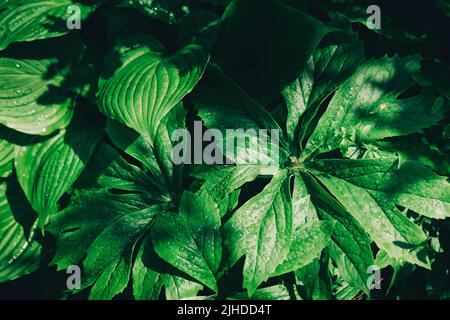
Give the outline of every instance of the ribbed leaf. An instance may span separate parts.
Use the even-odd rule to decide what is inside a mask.
[[[71,15],[66,12],[68,7],[75,4],[80,8],[81,18],[84,18],[89,13],[90,9],[80,3],[67,0],[4,0],[0,7],[0,50],[4,49],[13,42],[30,41],[41,39],[56,37],[70,32],[66,25],[66,20]]]
[[[34,220],[35,214],[20,191],[20,187],[16,181],[11,178],[0,183],[0,283],[12,280],[35,271],[38,267],[40,262],[41,245],[34,240],[35,226]]]
[[[58,129],[66,127],[72,118],[74,103],[74,96],[64,85],[67,77],[76,58],[80,56],[82,48],[78,38],[66,38],[46,40],[42,42],[17,46],[5,52],[0,59],[0,123],[8,127],[24,133],[42,135],[49,135]]]
[[[95,148],[97,143],[102,136],[102,127],[90,119],[83,119],[81,113],[67,129],[62,131],[46,140],[29,146],[19,146],[16,151],[15,164],[19,181],[25,194],[34,209],[39,215],[41,227],[45,224],[49,214],[55,213],[58,209],[58,201],[61,197],[71,186],[80,175]]]
[[[115,51],[109,57],[109,66],[106,71],[110,74],[114,73],[101,87],[99,95],[99,107],[102,112],[135,130],[153,143],[160,121],[186,94],[190,92],[202,75],[209,57],[204,47],[195,43],[188,45],[173,55],[165,54],[161,44],[147,36],[138,36],[125,39],[117,45]],[[118,52],[121,60],[117,61]],[[121,66],[116,70],[117,65]]]

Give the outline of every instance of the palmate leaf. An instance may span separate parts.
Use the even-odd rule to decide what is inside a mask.
[[[26,196],[33,208],[39,215],[40,225],[44,226],[47,221],[49,215],[58,211],[58,202],[61,197],[72,185],[79,176],[90,158],[98,142],[101,138],[103,133],[103,128],[91,119],[85,119],[86,114],[79,113],[69,127],[46,140],[35,144],[16,147],[15,166],[20,184]]]
[[[158,205],[149,205],[149,201],[146,197],[135,194],[123,195],[116,195],[100,190],[81,191],[76,195],[66,209],[52,216],[49,231],[55,235],[57,243],[56,253],[53,262],[61,269],[82,263],[84,272],[83,289],[94,284],[91,290],[90,299],[110,299],[124,290],[128,283],[132,265],[132,254],[137,241],[148,229],[155,216],[164,209]]]
[[[290,141],[294,143],[302,142],[303,139],[310,122],[316,113],[320,104],[327,96],[338,88],[355,70],[358,64],[362,59],[362,44],[353,36],[347,37],[344,33],[332,33],[325,37],[308,60],[298,78],[283,89],[282,94],[288,110],[286,122],[286,130]],[[304,119],[302,119],[300,124],[298,120],[305,112],[308,108],[312,108]],[[299,135],[298,139],[295,134]]]
[[[249,296],[253,295],[257,287],[271,276],[277,267],[288,256],[293,230],[292,206],[289,188],[289,180],[286,171],[281,171],[278,175],[274,176],[269,184],[257,195],[248,201],[235,212],[232,217],[224,226],[224,240],[228,255],[228,264],[232,265],[245,255],[245,261],[243,273],[244,281],[244,287],[248,290]]]
[[[34,222],[36,216],[21,192],[15,177],[10,177],[9,179],[0,183],[0,233],[2,236],[0,242],[0,283],[13,280],[20,277],[35,271],[40,266],[41,246],[35,239],[36,224]]]
[[[180,270],[206,285],[211,289],[217,292],[217,285],[215,275],[221,262],[222,252],[221,225],[219,212],[216,206],[208,194],[194,194],[186,191],[183,195],[180,205],[178,215],[170,213],[160,217],[156,220],[151,232],[155,251],[162,258]]]
[[[132,271],[133,289],[133,295],[136,300],[157,300],[160,294],[160,292],[164,283],[163,277],[160,273],[155,271],[151,269],[145,265],[145,250],[149,248],[148,244],[150,244],[151,239],[147,236],[143,241],[140,247],[135,260]]]
[[[103,81],[99,95],[99,107],[102,112],[133,129],[148,139],[150,143],[154,141],[159,123],[164,117],[186,94],[190,92],[202,75],[209,57],[208,53],[204,46],[196,42],[189,44],[173,55],[167,55],[160,43],[148,36],[135,36],[122,41],[117,44],[115,50],[108,58],[109,64]]]
[[[66,78],[69,74],[72,66],[80,56],[83,48],[78,37],[64,37],[56,39],[45,40],[38,43],[16,45],[0,54],[0,123],[15,130],[29,134],[48,135],[59,129],[66,127],[72,118],[75,101],[74,95],[65,84]]]
[[[412,75],[420,69],[420,60],[418,56],[410,56],[405,58],[395,57],[369,61],[359,67],[353,76],[336,92],[325,113],[321,118],[314,132],[308,141],[306,148],[302,156],[303,160],[313,152],[321,152],[333,150],[338,147],[343,140],[349,140],[360,144],[369,143],[383,138],[410,134],[438,123],[444,115],[444,109],[442,104],[434,108],[437,97],[432,92],[426,92],[407,98],[399,98],[400,94],[404,92],[415,84]]]
[[[374,260],[370,245],[371,241],[367,234],[360,224],[351,216],[347,210],[319,185],[315,178],[307,174],[302,174],[302,177],[309,194],[312,202],[317,209],[317,213],[320,218],[333,224],[333,231],[328,248],[330,256],[337,265],[345,280],[354,287],[367,293],[369,292],[366,282],[368,276],[367,271],[370,266],[374,264]]]
[[[81,18],[85,18],[90,13],[90,8],[81,4],[81,3],[68,0],[4,0],[0,7],[0,50],[4,49],[14,42],[31,41],[40,39],[51,38],[63,35],[70,31],[66,25],[66,21],[71,15],[67,12],[69,6],[76,4],[80,10]]]
[[[388,252],[390,256],[408,261],[429,268],[429,263],[426,259],[426,236],[420,227],[413,223],[397,209],[396,204],[433,218],[444,218],[450,216],[450,186],[445,180],[420,164],[407,161],[399,168],[395,167],[397,159],[392,158],[371,160],[324,160],[318,164],[325,174],[318,176],[321,181],[361,224],[380,248]]]

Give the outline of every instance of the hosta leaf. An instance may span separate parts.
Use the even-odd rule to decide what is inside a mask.
[[[72,5],[76,4],[80,10],[81,18],[85,18],[90,11],[89,7],[85,6],[77,2],[66,0],[4,0],[0,7],[0,50],[4,49],[14,42],[28,41],[56,37],[70,32],[66,24],[67,19],[72,15],[68,13],[68,7]]]
[[[92,119],[88,120],[83,118],[83,114],[80,113],[68,128],[51,137],[47,140],[28,146],[19,146],[16,151],[15,164],[19,181],[26,196],[34,209],[39,215],[41,227],[45,224],[49,215],[58,211],[58,202],[61,197],[71,186],[79,176],[92,154],[97,143],[102,136],[102,127]]]
[[[290,141],[294,142],[296,130],[299,123],[300,116],[309,108],[313,106],[318,108],[323,99],[335,90],[353,73],[362,57],[362,45],[358,40],[353,38],[347,39],[340,34],[333,33],[324,38],[309,59],[299,77],[283,89],[282,94],[284,98],[288,111],[286,127]],[[311,111],[313,116],[317,111]],[[307,125],[307,119],[302,125]],[[298,130],[302,131],[304,130],[301,126]]]
[[[84,191],[77,194],[66,209],[52,216],[49,230],[56,236],[56,252],[53,263],[58,265],[58,269],[63,269],[70,265],[83,263],[83,276],[82,289],[94,284],[90,295],[90,299],[110,299],[124,290],[128,283],[132,265],[132,256],[135,244],[142,235],[150,226],[156,215],[160,213],[163,208],[157,205],[149,206],[149,201],[144,197],[136,194],[120,195],[114,195],[104,191]]]
[[[156,253],[162,258],[180,270],[186,273],[195,279],[201,282],[213,290],[217,292],[217,285],[215,275],[218,269],[222,255],[222,241],[220,231],[221,224],[219,212],[212,199],[206,194],[195,194],[186,191],[183,195],[179,209],[179,214],[167,214],[158,218],[155,223],[152,229],[152,239]]]
[[[74,102],[74,96],[64,85],[65,81],[71,70],[72,65],[81,52],[81,46],[78,38],[69,38],[68,37],[42,41],[37,44],[29,44],[16,46],[4,52],[0,58],[0,123],[18,131],[30,134],[47,135],[52,133],[58,129],[66,127],[70,121],[73,113]]]
[[[190,92],[202,75],[209,57],[208,53],[204,47],[197,43],[191,43],[173,55],[167,55],[160,44],[155,40],[147,36],[135,36],[119,42],[114,51],[108,58],[109,65],[105,73],[114,74],[104,81],[99,94],[99,107],[102,112],[133,129],[148,139],[150,143],[154,141],[159,123],[164,117],[186,94]],[[116,60],[119,54],[120,59]]]
[[[396,158],[384,158],[373,160],[325,160],[320,163],[321,169],[327,173],[318,177],[333,194],[361,224],[380,248],[386,251],[392,257],[406,260],[425,267],[430,267],[426,257],[426,236],[420,227],[416,225],[400,212],[395,205],[400,205],[422,214],[436,218],[449,217],[450,186],[444,179],[418,163],[407,161],[398,168]]]
[[[213,56],[226,73],[230,75],[250,96],[258,98],[267,98],[271,99],[279,93],[283,87],[294,80],[298,75],[315,48],[329,29],[313,18],[300,11],[282,5],[275,1],[269,0],[234,0],[228,6],[222,18],[222,30],[214,47]]]
[[[290,248],[292,233],[292,206],[289,188],[289,181],[286,170],[273,177],[271,182],[257,195],[249,200],[235,212],[230,220],[224,225],[224,237],[229,257],[228,264],[232,265],[245,255],[245,261],[243,273],[244,281],[244,287],[248,290],[249,296],[253,295],[257,287],[271,276],[277,267],[286,257]]]
[[[28,204],[20,190],[18,183],[12,177],[7,180],[0,183],[0,279],[0,283],[13,280],[20,277],[35,271],[40,266],[41,246],[35,239],[35,214]]]
[[[14,151],[14,145],[9,142],[9,141],[1,139],[0,142],[0,176],[1,178],[5,178],[9,176],[11,174],[13,165]]]
[[[399,98],[400,94],[415,85],[412,79],[412,74],[420,69],[419,56],[411,56],[403,58],[397,56],[392,58],[385,57],[378,60],[369,61],[359,67],[353,76],[337,91],[307,144],[304,157],[315,151],[328,151],[337,148],[342,141],[346,139],[359,143],[369,143],[382,138],[405,135],[412,133],[436,124],[443,117],[444,111],[441,105],[434,109],[437,96],[427,91],[413,97]]]

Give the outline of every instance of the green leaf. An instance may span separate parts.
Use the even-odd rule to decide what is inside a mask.
[[[135,261],[132,270],[133,274],[133,295],[136,300],[157,300],[160,294],[163,284],[163,276],[158,272],[154,271],[145,265],[145,249],[151,242],[149,237],[146,237],[143,241],[139,250]]]
[[[257,98],[266,98],[271,99],[279,94],[284,86],[296,79],[308,59],[324,35],[330,30],[318,21],[302,12],[280,4],[272,0],[234,0],[228,5],[222,18],[222,29],[213,50],[213,57],[223,69],[229,75],[251,96]]]
[[[238,293],[226,299],[229,300],[290,300],[290,296],[288,291],[285,286],[281,285],[272,286],[255,290],[255,291],[251,297],[245,292]]]
[[[300,116],[304,114],[307,109],[313,107],[317,109],[322,101],[331,93],[341,86],[344,81],[352,74],[357,67],[358,63],[362,60],[363,53],[362,44],[354,37],[347,39],[341,34],[333,33],[325,37],[308,60],[303,70],[297,79],[285,87],[282,92],[288,111],[286,127],[290,141],[298,143],[302,138],[296,140],[295,134],[297,130],[304,131],[303,127],[298,128]],[[309,122],[305,118],[301,125],[304,126]],[[314,115],[318,110],[310,112]]]
[[[190,97],[206,127],[219,130],[222,137],[215,136],[215,142],[227,159],[239,164],[271,164],[277,166],[285,162],[288,146],[285,139],[284,134],[279,125],[268,111],[252,99],[217,66],[210,64],[206,70],[207,81],[201,83]],[[230,133],[231,129],[235,129],[234,133]]]
[[[444,218],[449,216],[450,187],[444,178],[437,175],[427,168],[418,163],[407,161],[398,168],[396,157],[371,160],[323,160],[319,165],[326,174],[319,175],[319,179],[362,225],[379,247],[387,252],[392,257],[405,260],[426,267],[430,267],[426,257],[426,236],[420,227],[416,225],[397,209],[396,205],[408,208],[422,214],[435,218]]]
[[[41,246],[35,239],[35,233],[36,225],[34,222],[35,218],[35,214],[28,204],[25,198],[21,192],[18,183],[12,177],[7,180],[0,183],[0,277],[0,283],[13,280],[35,271],[40,266]]]
[[[67,208],[52,216],[48,230],[56,236],[56,252],[52,262],[57,265],[59,270],[71,265],[82,263],[83,267],[83,274],[82,289],[94,284],[90,295],[90,299],[110,299],[125,289],[128,284],[132,266],[132,256],[135,244],[138,240],[149,228],[156,215],[164,209],[158,205],[148,205],[149,201],[145,197],[136,194],[120,195],[114,195],[104,191],[83,191],[76,194]]]
[[[449,17],[450,17],[450,2],[447,0],[434,0],[435,5],[444,13]]]
[[[203,287],[202,285],[192,281],[176,276],[165,274],[161,276],[164,282],[166,299],[169,300],[175,300],[194,298]]]
[[[246,183],[255,180],[261,172],[260,167],[251,165],[242,165],[238,166],[220,166],[211,168],[204,166],[194,171],[191,175],[199,179],[205,180],[200,189],[200,192],[208,194],[217,205],[221,216],[225,215],[227,211],[229,202],[229,197],[231,193]]]
[[[102,189],[106,191],[115,189],[127,192],[140,192],[149,198],[157,202],[165,202],[169,197],[166,190],[146,172],[139,167],[126,161],[114,148],[104,142],[99,147],[77,182],[77,187],[82,188],[89,188]]]
[[[397,56],[392,58],[385,57],[378,60],[369,61],[359,67],[353,76],[337,91],[307,144],[303,158],[316,151],[322,152],[332,150],[338,147],[341,142],[346,139],[358,143],[370,143],[383,138],[410,134],[438,123],[445,113],[442,106],[434,110],[432,108],[437,98],[434,94],[426,91],[412,97],[399,98],[400,94],[415,85],[411,75],[420,69],[419,56],[411,56],[403,58]]]
[[[180,193],[179,187],[182,185],[182,165],[175,165],[172,161],[173,150],[172,133],[177,129],[182,129],[186,127],[184,121],[186,114],[181,103],[175,107],[163,118],[158,127],[157,134],[153,143],[146,138],[135,131],[113,120],[108,120],[106,130],[114,145],[143,164],[144,170],[148,176],[148,179],[153,181],[154,185],[150,190],[158,190],[165,198],[170,198],[170,193]]]
[[[57,37],[65,34],[70,31],[66,24],[67,19],[73,15],[68,13],[68,8],[74,4],[80,9],[81,19],[83,19],[90,13],[90,8],[79,3],[67,0],[5,0],[0,6],[0,50],[4,49],[14,42],[31,41],[41,39]]]
[[[305,300],[327,300],[331,299],[332,291],[331,293],[332,282],[328,266],[329,262],[329,255],[322,254],[322,256],[313,260],[313,261],[299,269],[294,272],[298,280],[300,280],[303,286],[304,296]]]
[[[14,152],[14,145],[9,142],[6,140],[1,139],[0,142],[0,176],[1,178],[5,178],[9,176],[11,174],[13,166]]]
[[[19,182],[34,210],[38,213],[41,226],[44,226],[49,215],[56,212],[59,208],[58,201],[69,189],[79,176],[92,154],[98,142],[102,136],[102,128],[98,123],[91,119],[84,119],[83,116],[88,116],[80,113],[67,129],[62,131],[46,140],[29,146],[18,146],[16,151],[15,162]]]
[[[275,270],[274,275],[281,275],[298,269],[308,264],[318,257],[323,249],[328,245],[332,232],[333,224],[326,222],[313,222],[311,226],[307,227],[301,226],[297,227],[293,232],[293,238],[289,253],[283,262]]]
[[[180,270],[206,285],[211,289],[217,292],[217,286],[215,274],[218,270],[222,255],[222,241],[220,231],[221,225],[219,212],[212,199],[206,194],[196,194],[186,191],[181,200],[178,214],[169,213],[158,218],[155,223],[152,229],[152,238],[155,252],[162,258]]]
[[[75,37],[71,38],[64,37],[56,39],[41,41],[37,44],[33,43],[14,47],[4,52],[0,58],[0,123],[15,130],[29,134],[48,135],[68,125],[72,117],[75,102],[74,96],[65,85],[66,79],[70,72],[72,66],[81,55],[82,49],[79,39]]]
[[[415,161],[406,161],[398,167],[397,158],[392,158],[373,159],[353,160],[324,160],[317,163],[323,172],[331,176],[336,177],[365,190],[375,197],[382,198],[385,205],[394,204],[402,206],[415,211],[420,214],[437,219],[443,219],[450,216],[450,185],[445,177],[439,176],[430,169]]]
[[[274,176],[269,184],[260,193],[249,200],[234,213],[232,217],[224,226],[224,232],[225,246],[228,251],[228,262],[230,266],[236,263],[242,256],[246,255],[243,274],[244,280],[244,286],[248,291],[249,296],[252,296],[258,286],[272,275],[278,265],[285,259],[288,254],[291,243],[292,231],[292,206],[289,188],[289,181],[286,171],[282,171],[278,175]]]
[[[134,36],[121,41],[116,45],[115,49],[107,59],[108,63],[104,76],[110,75],[100,86],[99,97],[98,101],[100,110],[110,117],[122,123],[135,130],[153,143],[161,120],[185,95],[189,93],[201,77],[209,58],[208,52],[203,46],[195,42],[189,44],[173,55],[167,55],[164,51],[161,44],[149,36]]]
[[[317,209],[319,217],[325,220],[334,223],[333,233],[328,248],[331,257],[337,265],[345,280],[353,286],[367,293],[369,292],[366,282],[368,276],[367,271],[369,267],[374,264],[374,261],[370,245],[371,241],[362,227],[332,196],[321,187],[315,179],[308,175],[302,175],[303,178],[311,195],[311,199]]]

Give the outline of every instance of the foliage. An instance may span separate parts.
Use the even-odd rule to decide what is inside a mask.
[[[409,14],[423,16],[422,28],[405,19],[391,1],[382,2],[382,30],[370,30],[365,26],[367,1],[233,0],[65,1],[7,0],[0,4],[0,284],[0,297],[14,297],[14,290],[24,284],[39,293],[31,298],[110,299],[362,299],[449,298],[450,191],[449,138],[450,61],[444,56],[442,32],[448,29],[449,1],[409,2]],[[276,129],[280,131],[278,165],[259,164],[269,156],[251,141],[236,153],[223,153],[232,164],[176,165],[172,160],[172,134],[178,129],[193,130],[193,122],[201,120],[205,127],[224,133],[229,129]],[[81,288],[66,290],[66,268],[75,265],[81,266]],[[69,30],[65,25],[70,4],[81,8],[81,30]],[[381,290],[375,290],[368,281],[374,266],[381,269]]]

